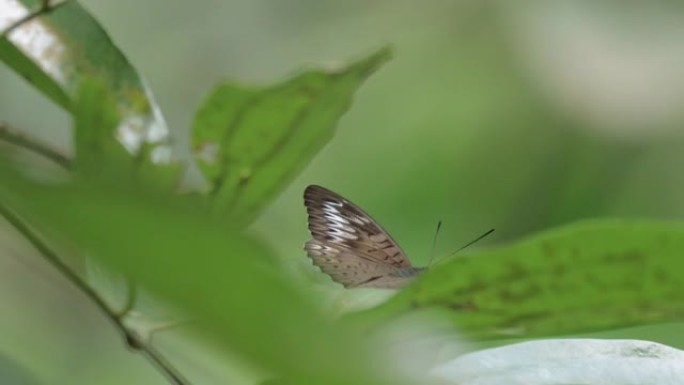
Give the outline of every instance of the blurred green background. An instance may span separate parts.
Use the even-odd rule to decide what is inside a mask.
[[[444,221],[437,254],[444,255],[493,226],[498,231],[479,245],[492,245],[514,240],[533,232],[585,218],[607,217],[680,219],[684,213],[684,179],[679,175],[684,164],[684,44],[684,8],[677,2],[447,1],[377,1],[267,0],[174,2],[153,0],[143,2],[90,0],[83,2],[150,84],[172,130],[179,153],[188,157],[188,129],[195,109],[215,82],[228,78],[256,84],[273,83],[306,67],[331,66],[359,57],[387,43],[394,47],[396,56],[363,86],[351,109],[340,122],[334,139],[253,226],[253,231],[307,279],[324,284],[329,280],[310,266],[301,247],[308,236],[301,195],[305,186],[314,182],[333,189],[363,207],[389,231],[417,265],[427,264],[435,224]],[[164,380],[140,358],[128,353],[114,331],[85,300],[42,263],[19,237],[3,224],[0,276],[0,345],[24,349],[57,374],[82,373],[74,383],[121,383],[124,370],[127,383],[164,384]],[[70,152],[70,121],[66,115],[3,66],[0,70],[0,119]],[[172,336],[159,339],[189,373],[216,384],[222,371],[232,371],[211,353],[178,348],[188,341]],[[681,325],[625,331],[622,337],[649,338],[684,347],[684,340],[674,337]]]

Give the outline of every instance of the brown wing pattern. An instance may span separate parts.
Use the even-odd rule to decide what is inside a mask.
[[[313,238],[306,243],[305,250],[314,263],[333,279],[347,287],[400,288],[422,269],[413,268],[405,254],[391,237],[369,216],[354,204],[335,193],[322,187],[311,185],[305,191],[304,198],[308,213],[309,228]]]
[[[358,207],[343,197],[321,186],[311,185],[306,188],[304,198],[308,213],[309,229],[314,239],[325,245],[331,245],[351,251],[360,258],[372,262],[389,265],[399,268],[406,268],[411,267],[410,262],[403,251],[384,229],[379,226],[371,217]]]
[[[398,269],[393,266],[369,261],[360,257],[352,251],[340,247],[336,244],[325,244],[313,239],[307,242],[305,246],[308,255],[319,268],[336,282],[340,283],[347,288],[360,287],[395,288],[401,287],[408,280],[392,275]]]

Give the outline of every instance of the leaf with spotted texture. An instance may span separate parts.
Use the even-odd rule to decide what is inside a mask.
[[[684,222],[673,222],[600,219],[584,221],[554,229],[511,244],[445,260],[438,268],[430,269],[407,288],[377,307],[351,315],[355,322],[367,322],[379,325],[404,314],[435,310],[446,315],[460,334],[477,340],[511,338],[548,337],[646,325],[680,322],[672,328],[680,333],[684,316],[684,257]]]

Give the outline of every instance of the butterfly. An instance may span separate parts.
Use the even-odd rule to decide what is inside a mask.
[[[311,185],[304,190],[304,200],[308,215],[308,227],[313,238],[305,243],[305,249],[314,264],[335,281],[347,288],[365,287],[395,289],[403,286],[426,268],[413,267],[404,252],[385,230],[374,220],[356,205],[343,197],[321,186]]]

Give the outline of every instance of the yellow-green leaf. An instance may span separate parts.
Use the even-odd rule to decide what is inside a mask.
[[[268,88],[245,87],[230,83],[220,85],[214,89],[198,111],[193,124],[192,143],[196,159],[210,185],[210,194],[216,210],[222,213],[228,213],[234,225],[243,226],[249,223],[259,212],[311,159],[327,142],[332,136],[335,123],[348,109],[354,93],[367,77],[391,56],[389,49],[383,49],[345,68],[335,71],[311,71],[303,73],[281,84]]]

